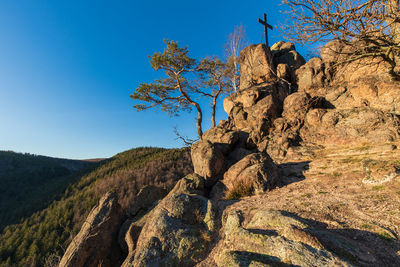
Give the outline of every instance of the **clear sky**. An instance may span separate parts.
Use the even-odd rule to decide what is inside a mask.
[[[185,135],[195,137],[195,112],[172,119],[160,111],[136,112],[132,107],[134,103],[129,96],[140,82],[149,82],[163,74],[151,69],[147,56],[164,49],[163,38],[179,41],[182,46],[188,46],[191,56],[199,58],[209,55],[223,55],[223,48],[228,36],[236,25],[242,24],[246,30],[250,43],[259,43],[262,37],[263,27],[256,20],[266,12],[270,23],[274,25],[284,22],[284,17],[279,11],[283,8],[278,0],[273,1],[249,0],[209,1],[154,0],[142,1],[89,1],[63,0],[57,1],[5,0],[0,3],[0,150],[10,150],[51,156],[82,159],[86,158],[107,157],[134,147],[143,146],[180,147],[180,143],[173,132],[174,125]],[[270,44],[282,39],[276,28],[270,35]],[[217,120],[227,118],[220,106]],[[210,126],[208,112],[203,127],[207,130]]]

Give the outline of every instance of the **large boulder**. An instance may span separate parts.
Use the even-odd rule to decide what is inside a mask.
[[[240,194],[235,191],[245,189],[243,190],[251,193],[260,193],[275,186],[279,178],[276,165],[268,155],[263,153],[254,153],[245,157],[229,168],[225,173],[222,182],[226,187],[228,194]]]
[[[200,194],[196,194],[204,191],[204,179],[196,175],[185,177],[183,182],[179,182],[175,187],[157,206],[152,212],[145,225],[141,233],[137,242],[134,258],[130,266],[193,266],[205,257],[212,239],[212,234],[216,229],[215,210],[212,202]]]
[[[311,106],[311,98],[307,93],[301,92],[297,92],[288,96],[284,101],[284,105],[283,109],[282,116],[285,120],[285,122],[294,125],[298,123],[304,119],[305,115],[308,111]]]
[[[235,129],[248,132],[257,131],[261,130],[266,132],[274,119],[280,115],[280,111],[282,106],[280,92],[278,92],[279,89],[276,84],[270,83],[262,85],[251,87],[237,93],[228,97],[233,104],[229,114],[234,123]],[[254,97],[249,101],[243,101],[243,95],[253,95]],[[250,99],[248,96],[246,99]]]
[[[227,97],[223,100],[223,106],[226,113],[229,114],[235,105],[240,105],[244,107],[245,108],[250,107],[255,104],[260,97],[261,92],[259,87],[253,86],[254,87],[249,87],[239,91]]]
[[[295,46],[293,43],[280,41],[280,42],[274,44],[271,48],[271,52],[273,56],[273,60],[274,66],[278,66],[280,64],[284,64],[288,65],[291,69],[295,70],[302,66],[302,65],[306,63],[303,57],[295,50]]]
[[[219,177],[222,173],[224,169],[224,156],[217,144],[212,143],[209,141],[204,139],[192,145],[191,150],[191,155],[195,173],[205,178],[207,186],[211,186],[217,181]]]
[[[224,237],[223,242],[214,255],[214,259],[218,266],[332,266],[354,266],[349,262],[355,262],[361,265],[375,266],[377,260],[372,256],[370,251],[364,246],[356,241],[340,235],[322,227],[315,229],[315,224],[288,212],[271,210],[258,210],[249,214],[248,218],[243,218],[241,211],[233,210],[224,214],[223,229]],[[336,255],[340,252],[340,256]]]
[[[341,83],[345,82],[348,83],[357,82],[367,77],[382,77],[390,80],[389,70],[390,68],[390,64],[384,61],[379,57],[365,57],[355,60],[349,61],[349,54],[352,54],[354,50],[352,47],[359,46],[365,46],[365,43],[359,41],[351,46],[344,44],[339,41],[332,41],[321,48],[321,58],[324,63],[330,65],[334,64],[336,69],[334,79],[335,83]]]
[[[91,210],[80,231],[70,244],[67,249],[60,262],[59,266],[74,266],[78,267],[85,266],[109,266],[116,262],[119,262],[120,252],[117,239],[118,237],[118,232],[123,216],[120,205],[118,204],[116,194],[112,193],[106,193],[100,200],[98,205]]]
[[[235,144],[238,140],[239,139],[239,135],[238,131],[230,130],[226,128],[217,126],[219,127],[214,127],[204,133],[202,138],[203,140],[207,140],[214,144],[218,146],[220,151],[225,155],[229,153],[232,149]]]
[[[275,69],[272,60],[272,56],[268,47],[264,44],[259,44],[257,45],[251,45],[243,49],[240,53],[239,59],[240,63],[240,71],[241,75],[240,80],[240,90],[242,90],[257,84],[260,84],[266,82],[270,82],[276,80]]]
[[[303,91],[312,94],[312,91],[318,88],[322,87],[330,81],[331,77],[330,69],[325,67],[325,63],[319,58],[316,57],[311,59],[304,65],[299,68],[296,72],[297,79],[298,83],[298,91]]]

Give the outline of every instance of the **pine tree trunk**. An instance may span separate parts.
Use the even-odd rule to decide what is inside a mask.
[[[202,138],[203,133],[202,130],[202,112],[200,107],[199,104],[194,102],[194,104],[198,112],[198,115],[196,123],[197,131],[200,141]]]
[[[212,123],[212,127],[216,127],[215,117],[216,109],[216,99],[217,101],[216,97],[213,97],[212,110],[212,118],[211,116]]]

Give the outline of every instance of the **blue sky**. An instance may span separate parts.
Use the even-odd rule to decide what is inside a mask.
[[[162,77],[162,73],[152,71],[147,56],[164,49],[163,38],[174,40],[189,48],[192,57],[201,58],[210,55],[223,55],[223,46],[236,25],[242,24],[246,29],[250,43],[260,43],[263,27],[256,21],[266,11],[272,24],[284,23],[284,16],[279,12],[283,7],[279,5],[280,1],[208,1],[180,1],[176,0],[162,1],[74,1],[35,1],[25,0],[17,1],[5,0],[0,3],[0,150],[10,150],[51,156],[80,159],[111,156],[125,150],[140,146],[181,147],[181,143],[176,138],[173,132],[174,125],[185,135],[195,137],[195,112],[172,119],[160,111],[136,112],[132,107],[134,103],[129,96],[140,82],[149,82],[156,78]],[[281,39],[280,33],[275,29],[270,35],[270,44]],[[210,126],[209,113],[206,113],[203,127],[207,130]],[[217,120],[227,118],[220,106]]]

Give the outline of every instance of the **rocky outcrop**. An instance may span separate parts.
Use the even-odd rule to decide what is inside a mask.
[[[242,90],[255,85],[258,84],[276,79],[276,71],[273,65],[270,49],[263,44],[259,44],[257,45],[252,45],[245,48],[240,52],[239,60],[240,62],[240,90]]]
[[[191,155],[195,173],[205,178],[207,185],[210,186],[214,184],[222,173],[225,165],[224,160],[224,156],[219,147],[219,146],[205,139],[192,145],[191,150]]]
[[[283,211],[260,209],[248,218],[244,218],[240,211],[234,210],[227,213],[224,217],[223,227],[224,239],[217,249],[214,255],[214,259],[218,266],[311,266],[353,266],[352,262],[357,262],[363,264],[372,264],[376,263],[376,259],[370,254],[370,250],[361,244],[353,240],[339,234],[333,232],[300,217],[295,214]]]
[[[135,255],[131,265],[125,265],[129,266],[192,266],[206,255],[211,239],[212,233],[216,230],[215,211],[212,202],[204,197],[205,182],[203,178],[197,175],[191,175],[180,180],[172,191],[160,202],[147,219],[136,245]]]
[[[93,208],[78,234],[70,244],[60,262],[59,266],[106,266],[111,266],[120,260],[120,254],[117,238],[118,232],[122,217],[122,212],[114,193],[108,193],[101,198],[98,205],[94,208]]]
[[[245,157],[229,168],[225,173],[222,182],[227,188],[228,192],[232,192],[239,187],[248,187],[248,190],[255,193],[260,193],[264,192],[268,189],[272,189],[276,184],[278,180],[278,175],[277,168],[271,158],[267,154],[259,153],[254,153]]]
[[[391,181],[400,175],[400,167],[392,153],[398,146],[395,143],[400,141],[400,117],[399,116],[400,93],[398,85],[389,79],[383,70],[384,66],[374,70],[365,59],[340,66],[336,62],[343,59],[341,54],[334,53],[335,50],[346,51],[348,48],[334,42],[323,47],[320,58],[313,58],[306,63],[292,43],[279,42],[269,49],[264,44],[249,46],[240,53],[241,70],[240,90],[224,99],[224,109],[229,115],[220,125],[205,132],[201,140],[191,146],[194,174],[182,178],[165,197],[166,191],[159,188],[146,187],[136,197],[128,212],[129,218],[119,229],[119,245],[127,256],[122,266],[379,266],[379,257],[386,263],[392,262],[395,257],[391,251],[388,257],[381,253],[372,253],[371,246],[361,243],[371,237],[367,231],[344,231],[345,223],[335,221],[336,231],[313,219],[315,205],[309,208],[313,194],[302,192],[310,186],[318,196],[328,196],[326,191],[313,189],[313,185],[299,188],[301,196],[298,202],[290,202],[294,197],[290,188],[285,194],[277,196],[273,205],[284,200],[286,204],[279,210],[264,207],[270,200],[269,196],[292,183],[306,179],[304,174],[312,163],[309,163],[325,153],[332,157],[337,149],[358,148],[337,164],[351,162],[359,165],[352,176],[346,176],[341,183],[354,176],[363,185],[375,185]],[[75,244],[72,243],[63,259],[63,265],[83,266],[85,264],[98,264],[100,259],[106,264],[110,254],[104,252],[103,247],[97,249],[96,244],[107,243],[106,248],[111,249],[114,225],[118,225],[117,221],[110,220],[107,214],[120,213],[112,211],[112,197],[103,200],[88,219],[92,226],[83,226]],[[390,155],[387,160],[371,160],[369,154],[362,158],[352,158],[374,145],[389,147],[384,151]],[[344,207],[337,196],[332,197],[332,203],[323,208],[328,211],[319,219],[331,223],[331,213]],[[327,164],[314,170],[313,180],[324,174],[322,171],[330,167],[331,159],[327,160]],[[329,184],[342,174],[332,170],[324,177]],[[109,240],[95,239],[99,228],[104,227]],[[362,200],[373,199],[374,205],[386,197],[369,195]],[[288,210],[302,211],[308,219]],[[397,238],[392,229],[386,232]],[[67,264],[64,258],[74,260]],[[374,59],[368,62],[376,66]],[[231,199],[242,199],[235,203]],[[243,196],[256,195],[243,199]]]
[[[299,68],[306,63],[303,57],[296,51],[295,46],[293,43],[289,42],[279,41],[271,47],[271,53],[272,53],[274,66],[279,66],[280,64],[285,65],[292,69],[293,70],[295,70]]]

